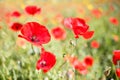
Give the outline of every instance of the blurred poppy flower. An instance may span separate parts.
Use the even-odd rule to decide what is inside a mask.
[[[64,24],[66,28],[71,29],[72,29],[72,24],[73,18],[66,18],[63,20],[63,24]]]
[[[20,17],[21,15],[21,13],[17,11],[15,11],[11,13],[11,16],[16,17]]]
[[[25,11],[30,15],[35,15],[37,13],[41,12],[41,8],[38,7],[33,5],[29,5],[31,6],[26,6]]]
[[[79,38],[79,35],[81,35],[86,39],[88,39],[92,37],[94,32],[95,31],[88,31],[89,27],[85,22],[83,19],[79,18],[66,18],[65,20],[64,18],[63,24],[67,27],[73,30],[74,34],[75,34],[75,38]]]
[[[52,34],[53,35],[55,39],[62,40],[64,40],[66,38],[66,34],[65,30],[60,27],[56,27],[51,30]]]
[[[94,48],[99,48],[100,45],[99,42],[98,42],[95,40],[94,39],[91,43],[91,47]]]
[[[76,65],[75,69],[78,70],[79,73],[83,75],[86,75],[88,72],[86,64],[84,62],[80,62],[80,60]]]
[[[94,9],[93,8],[92,13],[96,18],[100,18],[102,14],[102,12],[98,9]]]
[[[72,66],[75,67],[76,65],[79,61],[77,57],[69,55],[65,55],[65,58],[64,56],[65,61],[69,61]]]
[[[74,68],[76,68],[77,65],[79,61],[77,57],[73,56],[70,56],[69,59],[69,61]]]
[[[23,26],[21,23],[17,22],[13,23],[12,24],[10,27],[13,31],[20,31]]]
[[[83,75],[87,74],[88,70],[87,72],[87,67],[85,63],[84,62],[80,62],[77,58],[78,57],[68,55],[66,57],[65,55],[65,60],[68,60],[73,67],[77,70],[78,70],[79,73]]]
[[[92,57],[90,56],[86,56],[84,59],[84,63],[88,66],[92,66],[94,61]]]
[[[95,31],[88,31],[82,35],[85,39],[89,39],[93,36],[94,32]]]
[[[117,68],[116,71],[117,78],[118,76],[120,79],[120,68]]]
[[[43,51],[40,55],[40,59],[37,61],[36,68],[38,70],[42,69],[44,73],[48,72],[55,64],[56,62],[56,58],[54,54],[49,52],[44,51],[44,53]]]
[[[58,14],[55,16],[55,20],[59,22],[62,22],[63,18],[62,14],[58,13],[60,14]]]
[[[116,66],[117,64],[117,62],[120,61],[120,50],[114,50],[113,53],[113,62]]]
[[[84,62],[80,62],[77,58],[73,58],[72,65],[76,70],[78,70],[79,73],[83,75],[86,75],[88,71],[87,68],[86,64]]]
[[[17,35],[20,37],[25,39],[35,45],[41,46],[39,45],[41,45],[49,42],[51,38],[51,37],[48,31],[45,26],[42,25],[36,22],[29,22],[24,25],[23,26],[21,30],[21,34],[23,35]]]
[[[16,45],[20,47],[24,47],[26,43],[26,41],[24,39],[20,38],[19,37],[16,41]]]
[[[113,40],[117,42],[119,41],[119,36],[117,35],[113,35]]]
[[[114,17],[112,17],[109,19],[112,24],[117,25],[118,25],[118,20]]]

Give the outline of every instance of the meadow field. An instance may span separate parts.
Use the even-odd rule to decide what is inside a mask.
[[[15,0],[0,0],[0,80],[120,80],[120,0]]]

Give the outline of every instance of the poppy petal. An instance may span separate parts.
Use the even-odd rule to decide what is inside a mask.
[[[35,45],[39,45],[48,43],[50,41],[51,37],[46,27],[36,22],[29,22],[25,24],[24,24],[21,30],[22,37],[20,35],[18,36],[25,39]]]
[[[55,64],[56,62],[56,58],[54,54],[50,52],[45,51],[41,53],[40,58],[37,63],[36,66],[37,71],[38,70],[42,69],[44,73],[48,72]]]
[[[30,15],[35,15],[35,14],[40,12],[41,10],[41,8],[37,8],[39,7],[32,5],[28,5],[30,6],[26,6],[25,11]]]
[[[95,31],[87,31],[86,33],[82,35],[85,39],[89,39],[93,36],[94,32]]]

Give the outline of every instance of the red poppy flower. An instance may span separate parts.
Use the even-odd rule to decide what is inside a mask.
[[[76,69],[77,69],[80,74],[85,75],[88,73],[87,67],[85,63],[83,62],[79,62]]]
[[[65,30],[59,27],[55,27],[57,28],[54,28],[51,30],[52,34],[55,38],[56,39],[60,40],[64,40],[66,38],[66,34]]]
[[[85,39],[89,39],[93,36],[94,32],[95,31],[88,31],[82,35]]]
[[[99,42],[98,42],[95,40],[91,42],[91,47],[94,48],[99,48],[100,45]]]
[[[19,37],[23,38],[32,43],[33,44],[41,46],[39,45],[47,43],[50,41],[51,37],[48,31],[45,26],[42,25],[36,22],[29,22],[24,25],[23,26],[21,30],[22,35],[19,35]]]
[[[21,16],[20,12],[16,11],[12,12],[11,16],[16,17],[20,17]]]
[[[71,65],[75,68],[76,68],[76,64],[77,65],[79,61],[77,57],[68,55],[65,55],[64,59],[66,60],[64,61],[69,61]]]
[[[88,71],[87,68],[86,64],[83,62],[78,61],[80,60],[75,60],[74,63],[74,67],[77,71],[78,70],[79,73],[83,75],[86,75]]]
[[[114,17],[112,17],[109,19],[112,24],[117,25],[118,25],[118,20]]]
[[[79,18],[76,18],[72,20],[74,21],[72,22],[73,26],[73,31],[76,36],[81,35],[82,35],[87,32],[87,31],[89,27],[88,24],[87,26],[84,20]]]
[[[88,31],[89,26],[87,25],[83,19],[77,18],[66,18],[66,20],[65,18],[63,22],[65,26],[73,30],[74,34],[75,34],[75,38],[79,38],[79,35],[83,35],[83,37],[87,39],[91,38],[94,32],[92,31]]]
[[[21,29],[23,25],[21,23],[17,22],[13,23],[12,24],[10,27],[13,31],[17,31],[21,30]]]
[[[25,9],[26,12],[31,15],[35,15],[35,14],[40,12],[41,10],[41,8],[39,8],[36,6],[27,6]]]
[[[41,53],[40,58],[37,62],[36,67],[37,71],[38,70],[42,69],[44,73],[48,72],[55,64],[56,63],[56,59],[55,55],[49,52],[44,51],[44,52]]]
[[[118,76],[120,79],[120,68],[117,68],[116,71],[117,78]]]
[[[74,68],[76,68],[77,65],[79,61],[77,58],[78,57],[72,56],[70,56],[69,59],[69,61]]]
[[[67,59],[73,67],[77,70],[78,70],[79,73],[83,75],[87,74],[88,70],[87,72],[87,67],[85,63],[84,62],[80,62],[77,58],[78,57],[72,56],[68,56],[70,55],[64,57],[67,57],[64,59]]]
[[[117,64],[117,62],[120,61],[120,50],[114,50],[113,53],[113,62],[116,66]]]
[[[102,12],[98,9],[94,9],[93,8],[92,13],[96,18],[100,18],[102,14]]]
[[[63,20],[63,24],[64,24],[66,28],[71,29],[72,29],[72,24],[73,18],[66,18]]]
[[[84,63],[88,66],[92,66],[94,61],[92,57],[90,56],[86,56],[84,59]]]

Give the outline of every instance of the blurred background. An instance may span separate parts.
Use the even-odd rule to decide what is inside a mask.
[[[116,78],[115,71],[115,67],[112,62],[113,50],[119,50],[120,48],[120,0],[17,0],[19,1],[11,0],[0,0],[0,80],[42,80],[41,76],[44,76],[45,80],[74,80],[74,75],[72,75],[72,70],[71,72],[69,71],[73,69],[69,63],[65,63],[58,71],[58,69],[64,62],[64,58],[63,56],[68,54],[77,56],[79,60],[83,60],[85,56],[90,55],[94,58],[94,62],[93,66],[89,68],[88,73],[85,75],[78,74],[76,79],[79,80],[117,80]],[[40,51],[38,47],[34,46],[32,50],[31,45],[31,44],[25,40],[17,37],[20,32],[15,32],[11,30],[10,25],[14,22],[19,22],[23,24],[24,24],[29,21],[35,21],[46,26],[51,34],[51,29],[58,26],[62,27],[66,32],[67,36],[65,40],[56,40],[52,35],[52,37],[51,41],[47,44],[44,45],[45,49],[55,54],[57,58],[57,60],[56,64],[47,74],[43,75],[40,72],[36,71],[36,63],[39,58],[39,55]],[[84,19],[89,26],[90,26],[90,30],[94,30],[95,31],[94,35],[91,39],[87,40],[81,37],[78,40],[77,47],[78,45],[78,50],[79,54],[78,55],[74,54],[75,52],[74,47],[75,46],[71,45],[71,40],[74,45],[75,40],[72,31],[66,28],[65,27],[62,23],[64,18],[68,18],[66,17],[78,17]],[[37,6],[41,8],[41,10],[40,14],[37,14],[33,16],[28,15],[24,10],[27,5],[33,5]],[[21,15],[19,18],[13,17],[11,17],[11,13],[14,11],[19,11]],[[108,71],[110,67],[110,71],[109,70],[106,77],[105,73],[106,69],[108,69]],[[69,78],[66,77],[66,76],[68,74],[73,76]],[[35,54],[33,51],[34,48]]]

